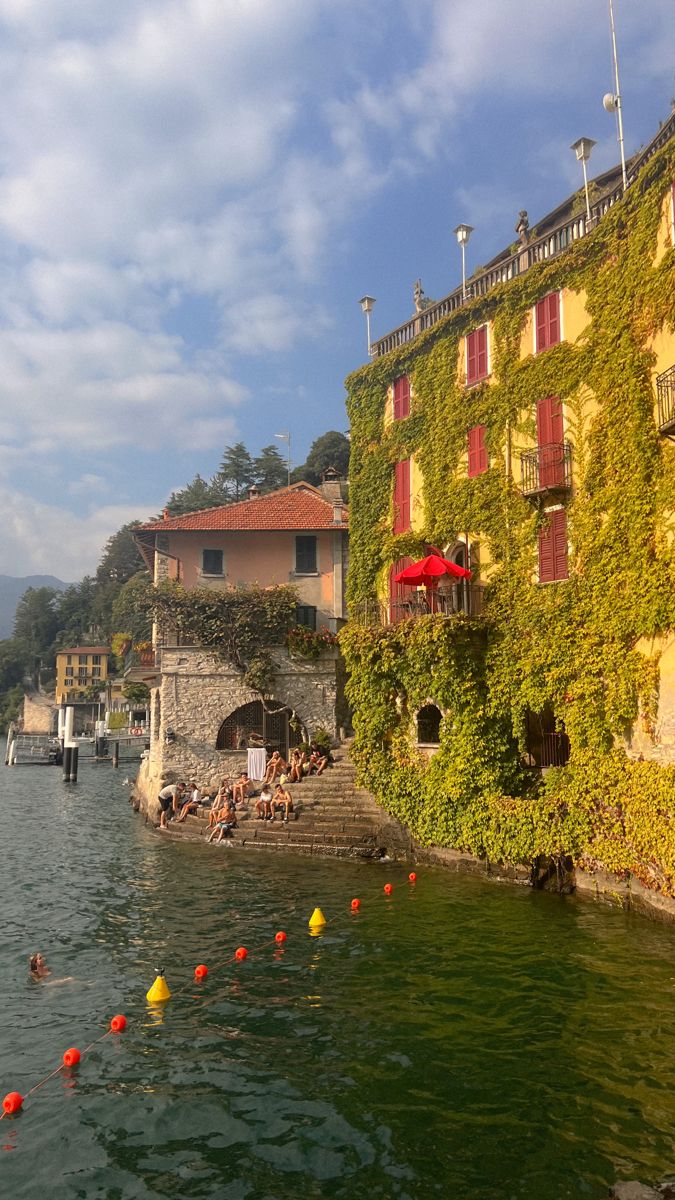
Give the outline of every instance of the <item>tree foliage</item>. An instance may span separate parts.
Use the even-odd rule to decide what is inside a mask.
[[[295,481],[304,480],[316,486],[322,483],[324,472],[329,469],[335,469],[341,477],[347,479],[349,472],[350,450],[350,440],[345,434],[337,431],[329,431],[316,439],[312,444],[305,463],[294,470],[293,477]]]

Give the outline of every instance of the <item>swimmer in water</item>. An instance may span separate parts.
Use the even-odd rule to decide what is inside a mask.
[[[49,979],[52,973],[42,953],[38,952],[31,956],[29,963],[30,976],[35,982],[45,981],[52,985],[58,985],[66,983],[74,982],[74,977],[70,976],[56,979]]]
[[[44,957],[39,951],[31,956],[29,963],[29,969],[32,978],[37,981],[45,978],[51,975],[51,971],[48,967]]]

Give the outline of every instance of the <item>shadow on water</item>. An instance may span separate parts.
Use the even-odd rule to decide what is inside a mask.
[[[25,1090],[60,1061],[64,1048],[92,1040],[115,1011],[129,1014],[129,1031],[101,1043],[74,1073],[51,1080],[19,1117],[0,1123],[0,1195],[101,1198],[223,1197],[227,1200],[288,1200],[302,1196],[410,1200],[435,1195],[474,1200],[601,1198],[616,1176],[658,1179],[672,1167],[675,1088],[671,1049],[675,1042],[674,969],[675,931],[613,910],[427,869],[412,889],[401,867],[248,855],[165,840],[147,830],[126,804],[126,792],[109,767],[84,769],[78,788],[64,789],[56,770],[6,770],[0,814],[5,891],[0,950],[0,1091]],[[27,955],[42,948],[57,974],[74,974],[73,985],[43,988],[27,978]],[[161,965],[175,994],[169,1005],[151,1010],[143,996]],[[268,943],[279,927],[289,932],[284,949],[270,943],[242,963],[229,962],[235,946]],[[308,936],[307,918],[316,903],[334,920],[319,939]],[[212,971],[203,986],[190,980],[196,962],[208,963]],[[381,891],[387,877],[396,885],[390,900]],[[348,909],[354,894],[363,900],[358,915]]]

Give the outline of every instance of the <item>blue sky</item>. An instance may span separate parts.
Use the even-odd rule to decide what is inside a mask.
[[[570,143],[583,134],[596,139],[591,175],[618,161],[614,122],[600,104],[612,84],[607,0],[369,0],[4,0],[0,0],[0,258],[0,363],[4,416],[0,429],[0,573],[50,572],[70,580],[94,569],[103,541],[126,520],[155,514],[173,488],[216,470],[225,444],[242,437],[253,453],[290,428],[295,462],[302,461],[312,440],[328,428],[346,429],[343,379],[365,359],[365,328],[357,300],[365,291],[377,297],[372,334],[379,336],[411,316],[413,281],[421,276],[426,294],[437,299],[458,286],[461,262],[452,230],[462,220],[476,227],[467,252],[469,271],[510,243],[521,207],[535,221],[581,184]],[[675,85],[674,0],[615,0],[628,153],[649,140],[669,111]]]

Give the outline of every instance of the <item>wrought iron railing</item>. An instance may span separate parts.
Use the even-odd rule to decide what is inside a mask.
[[[460,582],[451,587],[448,591],[411,593],[409,597],[398,596],[386,601],[372,599],[363,601],[352,607],[349,621],[361,626],[387,626],[430,614],[445,618],[452,618],[462,615],[474,618],[483,616],[485,606],[484,585]]]
[[[659,375],[656,380],[658,408],[658,426],[660,431],[664,433],[675,433],[675,365]]]
[[[585,213],[572,216],[544,235],[531,241],[478,274],[468,282],[466,292],[460,287],[438,302],[433,304],[388,334],[372,343],[372,357],[381,357],[396,348],[407,343],[468,302],[489,292],[495,287],[527,271],[531,266],[561,254],[574,242],[585,236],[623,195],[623,186],[620,180],[591,206],[591,220],[589,224]],[[675,110],[642,153],[638,155],[629,163],[628,176],[629,185],[633,182],[646,162],[675,134]]]
[[[524,496],[535,496],[546,492],[570,490],[572,483],[572,446],[567,442],[546,445],[521,453],[521,489]]]

